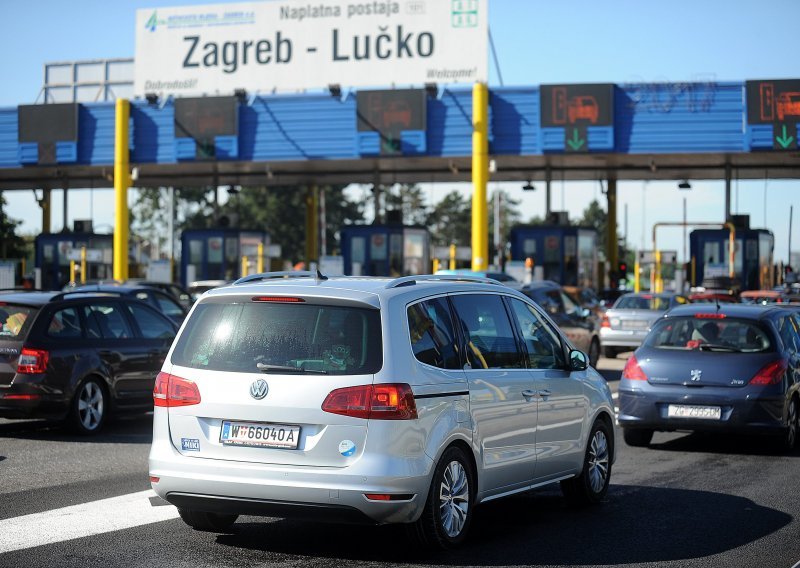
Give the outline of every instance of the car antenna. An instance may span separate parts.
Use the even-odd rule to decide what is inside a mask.
[[[316,272],[316,279],[317,283],[328,280],[328,277],[322,274],[321,272],[317,267]]]
[[[716,310],[718,313],[721,308],[719,300],[715,293],[715,298]]]

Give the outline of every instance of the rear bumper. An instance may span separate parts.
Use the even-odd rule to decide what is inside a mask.
[[[421,515],[427,496],[433,472],[433,462],[430,458],[387,460],[380,456],[362,455],[358,461],[346,467],[317,467],[272,465],[183,456],[174,448],[169,440],[156,437],[151,448],[149,463],[150,475],[160,478],[152,487],[160,497],[180,507],[229,514],[252,514],[281,517],[296,517],[339,522],[398,523],[414,522]],[[365,498],[365,493],[385,493],[402,496],[402,500],[372,501]]]
[[[660,387],[651,391],[625,388],[621,383],[619,391],[619,425],[624,428],[635,428],[668,431],[680,430],[718,432],[731,432],[777,434],[784,431],[783,414],[787,398],[781,394],[759,394],[727,388],[704,388],[695,392],[681,387]],[[668,408],[672,404],[721,407],[721,416],[719,420],[688,418],[668,418]]]
[[[601,328],[600,334],[601,344],[605,347],[622,347],[634,349],[640,346],[647,335],[647,331],[625,331],[606,328]]]
[[[0,386],[0,418],[19,419],[34,418],[53,419],[57,420],[65,418],[69,411],[69,400],[60,393],[52,393],[38,385],[22,383]],[[27,398],[14,398],[19,396]]]
[[[277,501],[262,499],[247,499],[222,496],[198,495],[176,492],[170,492],[165,496],[168,502],[180,508],[223,514],[228,514],[234,511],[239,514],[285,518],[293,518],[321,522],[331,522],[357,524],[372,524],[376,522],[354,507],[339,505]]]

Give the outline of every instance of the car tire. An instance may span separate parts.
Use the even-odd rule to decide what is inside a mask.
[[[238,514],[222,514],[178,508],[179,515],[186,524],[195,530],[207,532],[227,532],[237,519]]]
[[[87,436],[96,434],[101,430],[106,421],[109,410],[109,399],[106,388],[101,379],[95,378],[88,378],[79,385],[73,398],[68,419],[70,428],[78,434]]]
[[[458,546],[465,540],[471,523],[476,486],[471,464],[464,450],[456,446],[451,446],[444,453],[436,466],[422,515],[417,521],[408,525],[409,534],[423,549],[450,549]]]
[[[603,350],[603,354],[605,358],[613,359],[617,357],[618,353],[617,349],[612,347],[604,347]]]
[[[788,452],[796,451],[800,445],[798,438],[800,435],[800,407],[797,397],[792,397],[787,408],[787,427],[782,439],[782,445],[784,450]]]
[[[600,503],[605,497],[607,493],[611,476],[613,448],[613,438],[612,429],[606,421],[598,419],[594,424],[589,436],[581,474],[576,477],[562,481],[561,488],[564,495],[571,504],[578,506],[588,506]]]
[[[625,428],[623,431],[623,437],[627,445],[634,447],[647,447],[651,443],[654,432],[648,429],[633,429]]]
[[[600,356],[600,344],[598,338],[594,337],[591,342],[588,353],[589,363],[590,367],[596,367]]]

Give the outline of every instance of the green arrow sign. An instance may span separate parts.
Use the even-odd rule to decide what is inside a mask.
[[[787,125],[783,124],[782,127],[782,135],[775,137],[776,142],[784,149],[788,149],[793,142],[794,141],[794,137],[788,134],[787,129]]]
[[[572,138],[568,139],[567,143],[573,151],[577,151],[585,144],[585,140],[579,137],[579,133],[577,128],[573,128],[573,133]]]

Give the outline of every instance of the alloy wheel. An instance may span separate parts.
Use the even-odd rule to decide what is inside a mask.
[[[798,421],[797,400],[793,398],[789,404],[787,420],[788,426],[787,441],[787,445],[789,448],[793,448],[797,445],[798,425]]]
[[[439,490],[439,501],[440,517],[443,529],[447,535],[452,538],[457,537],[463,530],[466,524],[469,505],[469,484],[466,470],[460,462],[454,460],[450,462],[444,470]]]
[[[589,481],[591,488],[594,493],[598,493],[602,491],[608,475],[609,467],[609,450],[608,441],[604,432],[597,429],[592,439],[590,446],[588,458],[588,464]]]
[[[98,428],[102,421],[104,410],[104,397],[100,386],[93,381],[88,381],[83,386],[79,395],[78,406],[78,417],[83,427],[88,431],[92,431]]]

